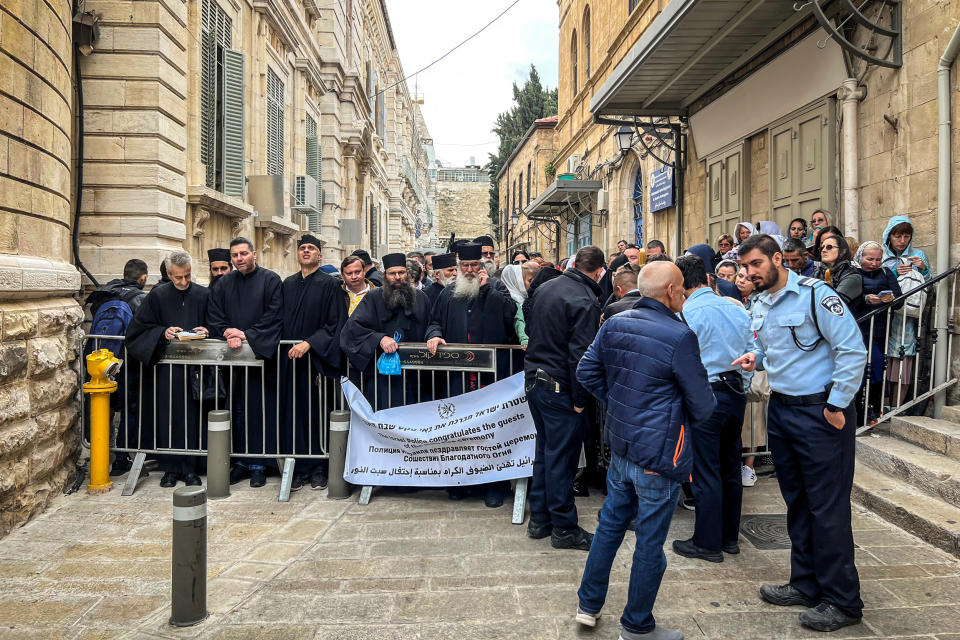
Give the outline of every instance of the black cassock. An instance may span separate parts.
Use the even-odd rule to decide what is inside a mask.
[[[128,356],[136,362],[127,363],[127,367],[135,365],[142,370],[141,383],[135,391],[143,394],[140,414],[141,440],[138,448],[148,448],[202,449],[203,410],[208,409],[201,400],[201,367],[193,365],[156,365],[164,357],[169,341],[163,336],[168,327],[177,326],[187,331],[204,325],[208,305],[209,289],[192,282],[186,290],[179,290],[171,283],[165,283],[152,288],[127,328],[125,339]],[[158,459],[161,470],[179,473],[188,473],[196,470],[196,459],[192,456],[160,455]],[[212,382],[215,367],[203,367],[202,375],[210,379],[203,382]]]
[[[430,302],[431,308],[435,303],[438,298],[445,287],[437,281],[435,281],[422,289],[427,296]]]
[[[429,399],[422,390],[418,393],[417,375],[410,373],[392,376],[375,375],[377,358],[382,351],[378,345],[385,335],[393,338],[395,333],[399,333],[401,342],[423,342],[430,315],[430,299],[421,291],[416,291],[414,305],[410,308],[388,309],[380,287],[367,293],[346,323],[340,335],[340,345],[351,366],[351,380],[356,384],[360,384],[365,396],[376,410]],[[407,376],[405,387],[402,379]]]
[[[332,410],[336,391],[335,384],[344,370],[340,348],[340,332],[347,318],[347,309],[338,280],[318,270],[304,278],[299,272],[284,279],[282,286],[283,310],[283,340],[308,341],[311,350],[299,359],[290,359],[287,354],[294,344],[283,344],[280,349],[281,388],[281,452],[285,454],[319,454],[324,452],[321,446],[320,436],[324,415]],[[297,472],[305,472],[314,465],[297,463]]]
[[[233,367],[230,388],[231,397],[230,402],[233,431],[233,450],[235,454],[277,454],[277,366],[276,353],[282,333],[282,307],[281,278],[274,272],[259,266],[250,274],[233,271],[223,276],[209,297],[207,325],[212,337],[221,337],[229,327],[244,331],[248,344],[263,363],[263,367]],[[264,460],[247,459],[248,464],[269,464]]]
[[[447,287],[438,297],[432,311],[432,319],[425,338],[441,337],[448,343],[491,344],[518,344],[518,339],[513,325],[517,309],[516,302],[488,284],[481,287],[477,296],[470,300],[454,297],[454,287]],[[508,376],[512,372],[522,371],[521,355],[511,354],[512,350],[500,349],[497,353],[497,376],[488,373],[478,374],[474,373],[454,374],[450,376],[450,389],[444,391],[448,397],[476,389]]]

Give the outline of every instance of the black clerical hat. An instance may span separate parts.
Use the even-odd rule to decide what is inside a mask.
[[[482,246],[477,243],[465,243],[458,246],[456,252],[458,257],[461,261],[466,260],[480,260],[482,256]]]
[[[495,247],[496,246],[492,237],[488,235],[483,235],[474,239],[473,242],[478,244],[482,246],[491,246]]]
[[[393,253],[385,255],[382,259],[383,270],[385,271],[390,268],[395,267],[401,267],[406,268],[407,257],[402,253]]]
[[[221,261],[230,263],[231,259],[229,249],[221,248],[215,248],[207,251],[208,259],[209,263]]]
[[[310,234],[306,234],[298,240],[298,248],[304,244],[310,244],[315,246],[320,251],[324,245],[324,241]]]
[[[363,262],[364,266],[368,266],[372,264],[372,260],[369,253],[363,249],[357,249],[351,254],[360,258]]]
[[[456,266],[456,254],[452,253],[445,253],[443,254],[438,254],[433,256],[431,262],[433,270],[437,270]]]

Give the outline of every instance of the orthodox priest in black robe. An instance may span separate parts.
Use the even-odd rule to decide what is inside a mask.
[[[434,255],[432,260],[434,277],[433,281],[423,289],[430,300],[431,308],[445,287],[452,285],[455,282],[458,272],[456,260],[456,254],[450,253]]]
[[[277,430],[277,351],[282,332],[282,306],[281,279],[276,273],[256,264],[257,254],[251,241],[241,237],[230,242],[231,259],[235,269],[220,280],[210,297],[207,323],[211,336],[225,339],[229,347],[238,349],[244,340],[263,363],[262,367],[232,367],[230,404],[233,433],[233,453],[239,456],[247,454],[275,457],[278,453]],[[272,457],[239,457],[231,474],[231,483],[239,482],[249,474],[251,487],[264,486],[267,464],[274,464]]]
[[[424,342],[426,329],[430,318],[430,305],[426,294],[414,288],[408,278],[405,255],[400,252],[383,257],[385,273],[384,286],[367,293],[345,324],[340,337],[340,345],[351,366],[351,380],[360,386],[365,396],[376,410],[429,400],[429,388],[420,389],[416,373],[406,372],[399,375],[387,376],[377,373],[377,359],[381,353],[395,353],[400,342]]]
[[[230,259],[230,253],[229,249],[219,248],[215,248],[207,251],[210,275],[208,288],[212,291],[220,279],[232,270],[232,265]]]
[[[347,318],[347,310],[338,280],[320,270],[322,241],[314,236],[305,234],[298,242],[298,259],[300,271],[286,278],[282,285],[283,311],[283,344],[280,349],[281,385],[281,454],[318,455],[324,453],[320,437],[326,417],[333,408],[337,391],[335,385],[344,370],[340,348],[340,332]],[[309,480],[312,488],[321,489],[327,486],[328,460],[299,459],[296,463],[291,489],[298,490]]]
[[[158,449],[186,449],[199,451],[203,448],[201,440],[204,408],[200,384],[201,367],[193,365],[156,365],[164,356],[168,345],[183,331],[207,336],[208,330],[203,326],[207,312],[209,289],[191,282],[192,259],[185,251],[175,251],[166,258],[167,272],[171,282],[155,286],[147,296],[127,328],[125,339],[128,357],[143,364],[141,433]],[[158,464],[163,473],[160,486],[173,487],[181,479],[188,485],[200,485],[196,455],[157,455]],[[211,377],[213,368],[204,368],[203,374]]]
[[[453,286],[446,287],[432,308],[432,320],[426,334],[428,350],[434,354],[439,346],[449,343],[476,344],[518,344],[514,323],[517,307],[514,301],[491,286],[481,260],[481,244],[465,243],[458,246],[459,274]],[[449,397],[474,390],[510,375],[512,363],[514,371],[522,371],[522,362],[517,369],[511,350],[501,349],[496,352],[497,374],[469,372],[453,375],[450,380]],[[502,492],[510,486],[501,482],[483,485],[485,493],[485,505],[497,508],[503,504]],[[451,499],[460,499],[471,491],[466,487],[453,487],[448,489]]]

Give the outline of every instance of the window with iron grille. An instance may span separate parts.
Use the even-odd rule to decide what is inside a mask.
[[[531,197],[531,184],[532,166],[532,162],[528,162],[527,173],[527,199],[526,204],[529,204]]]
[[[571,58],[572,80],[573,97],[576,97],[578,93],[578,58],[577,35],[576,30],[574,30],[571,40],[571,45],[570,54]]]
[[[523,197],[523,189],[524,185],[523,180],[523,173],[521,172],[519,176],[518,183],[518,197],[517,202],[518,208],[522,207],[524,202]]]
[[[207,187],[232,196],[243,197],[245,178],[244,104],[245,84],[244,57],[242,53],[231,49],[232,39],[232,21],[214,0],[201,0],[201,123],[200,155],[205,167],[205,183]]]
[[[272,70],[268,68],[267,73],[267,175],[284,175],[284,84]]]
[[[588,5],[584,11],[583,23],[582,26],[584,45],[585,63],[584,67],[585,71],[585,79],[590,78],[591,68],[591,30],[590,9]]]

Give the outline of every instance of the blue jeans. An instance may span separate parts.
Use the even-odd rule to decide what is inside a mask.
[[[600,514],[600,518],[589,553],[578,595],[580,608],[586,612],[595,614],[601,611],[606,597],[612,564],[631,520],[636,517],[636,543],[629,582],[628,599],[620,621],[623,628],[631,633],[648,633],[656,627],[652,610],[666,565],[663,547],[678,498],[680,483],[662,476],[645,473],[641,467],[613,453],[607,476],[608,493]]]

